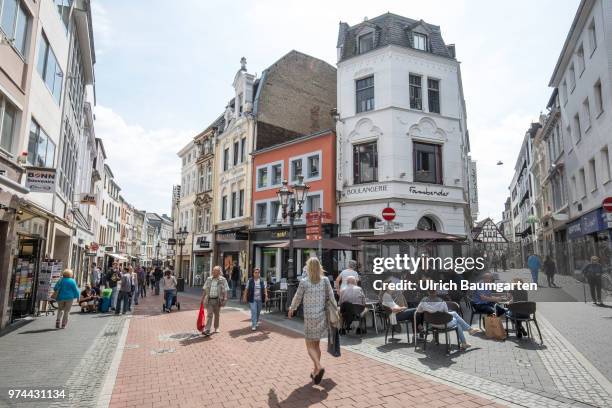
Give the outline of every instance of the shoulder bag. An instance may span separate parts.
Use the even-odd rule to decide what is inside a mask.
[[[325,307],[327,319],[330,326],[334,328],[338,328],[340,324],[340,320],[338,307],[336,303],[330,298],[331,286],[329,282],[326,277],[327,282],[326,283],[326,303]]]

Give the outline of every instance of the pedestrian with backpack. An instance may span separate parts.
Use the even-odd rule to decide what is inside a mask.
[[[128,268],[126,267],[123,272],[120,276],[120,287],[118,293],[117,302],[115,310],[115,315],[119,314],[122,308],[121,314],[125,314],[129,308],[130,296],[132,288],[132,277],[130,272]]]

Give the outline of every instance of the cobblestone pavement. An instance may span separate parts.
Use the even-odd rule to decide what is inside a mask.
[[[181,299],[181,312],[160,315],[158,303],[148,297],[145,307],[138,310],[131,321],[110,404],[111,407],[166,407],[170,406],[225,407],[398,407],[422,406],[441,407],[501,406],[476,392],[466,392],[462,387],[452,386],[417,375],[383,362],[345,350],[340,358],[333,358],[324,352],[323,361],[326,368],[326,376],[320,386],[312,386],[309,376],[311,364],[306,354],[302,335],[265,321],[257,332],[250,331],[248,316],[238,308],[225,308],[222,314],[221,333],[206,338],[195,332],[196,308],[199,304],[198,297],[182,294]]]
[[[55,329],[55,316],[39,317],[0,338],[0,406],[15,407],[63,407],[67,406],[94,407],[100,387],[116,346],[116,334],[126,318],[102,314],[80,314],[77,307],[73,307],[67,328],[62,330]],[[8,398],[8,389],[64,389],[66,398],[57,400],[12,400]]]
[[[612,332],[612,299],[607,299],[607,307],[594,306],[590,301],[589,289],[572,277],[568,276],[557,275],[554,280],[561,288],[557,289],[545,287],[541,287],[533,298],[538,302],[538,313],[545,317],[558,332],[572,344],[608,381],[612,381],[612,343],[609,337]],[[524,270],[510,270],[506,272],[500,272],[500,278],[505,281],[515,277],[521,277],[527,281],[531,280],[529,272]],[[540,272],[540,284],[545,284],[545,276]],[[568,299],[577,299],[569,302]],[[588,333],[588,338],[584,335]]]

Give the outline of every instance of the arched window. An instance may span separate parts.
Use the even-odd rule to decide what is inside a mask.
[[[417,228],[418,230],[422,230],[437,231],[436,225],[434,221],[430,217],[424,216],[418,221]]]
[[[379,218],[372,216],[364,216],[357,218],[352,221],[351,230],[361,230],[374,229],[376,228],[375,223],[381,221]]]

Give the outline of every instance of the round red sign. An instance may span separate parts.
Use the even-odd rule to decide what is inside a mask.
[[[395,219],[396,213],[394,209],[390,207],[388,207],[383,209],[382,214],[383,219],[387,221],[391,221]]]
[[[608,212],[612,212],[612,197],[608,197],[604,199],[602,205],[603,209]]]

